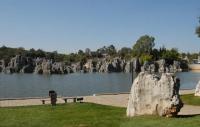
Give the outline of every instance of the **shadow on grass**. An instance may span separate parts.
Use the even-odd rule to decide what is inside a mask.
[[[200,116],[200,114],[193,114],[191,115],[177,115],[176,118],[189,118],[197,116]]]

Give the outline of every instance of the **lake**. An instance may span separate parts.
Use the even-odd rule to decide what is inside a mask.
[[[48,96],[48,92],[49,90],[53,90],[57,91],[58,95],[61,96],[78,96],[91,95],[101,93],[112,93],[125,92],[129,92],[132,84],[131,83],[131,74],[127,73],[86,73],[88,74],[77,73],[66,75],[49,75],[27,74],[6,74],[0,73],[0,98],[10,98],[33,97],[41,97]],[[197,83],[200,79],[200,72],[180,72],[176,74],[181,80],[181,89],[194,89]]]

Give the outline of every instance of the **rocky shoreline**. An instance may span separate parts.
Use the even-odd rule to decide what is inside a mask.
[[[47,59],[43,58],[36,58],[34,59],[29,57],[25,57],[20,55],[16,55],[15,57],[11,58],[9,63],[7,65],[4,60],[0,60],[0,72],[7,73],[7,74],[14,73],[26,73],[47,74],[66,74],[80,72],[86,73],[95,72],[107,73],[118,72],[130,73],[132,70],[138,72],[146,70],[146,71],[155,72],[158,70],[160,72],[173,72],[182,71],[181,64],[179,61],[174,61],[173,64],[167,64],[163,59],[158,61],[152,62],[145,62],[142,67],[138,59],[126,60],[122,59],[118,57],[112,58],[100,58],[96,60],[92,59],[87,60],[87,61],[84,65],[80,62],[70,64],[70,65],[63,62],[55,62],[52,60]]]

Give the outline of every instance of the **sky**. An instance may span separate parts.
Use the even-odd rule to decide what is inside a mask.
[[[155,43],[157,48],[164,45],[167,48],[178,48],[179,51],[184,52],[200,52],[200,40],[195,33],[195,28],[199,25],[198,18],[200,15],[200,0],[0,0],[0,46],[17,47],[23,47],[27,49],[33,48],[38,49],[42,49],[46,51],[57,51],[60,53],[67,53],[76,52],[80,49],[85,50],[87,47],[93,50],[113,44],[118,50],[122,47],[132,47],[139,37],[147,34],[148,35],[155,37]]]

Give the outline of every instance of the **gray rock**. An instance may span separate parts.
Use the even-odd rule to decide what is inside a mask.
[[[51,74],[61,74],[68,73],[65,69],[64,63],[60,62],[55,62],[51,65],[51,69],[49,70],[51,70]]]
[[[71,66],[73,70],[73,72],[80,72],[81,68],[80,62],[76,62],[78,63],[73,63]]]
[[[153,73],[151,74],[156,73],[158,72],[158,67],[157,63],[153,62],[149,63],[151,62],[145,62],[143,66],[141,67],[141,71],[144,72]]]
[[[122,72],[126,72],[125,69],[127,61],[123,60],[121,60],[120,65],[121,70]]]
[[[130,72],[130,63],[128,66],[126,62],[124,62],[126,61],[121,59],[117,57],[116,58],[108,60],[104,59],[102,59],[98,62],[97,63],[96,68],[98,72],[104,72],[108,73],[113,72]]]
[[[159,68],[158,72],[162,73],[166,72],[166,64],[164,59],[160,59],[162,60],[157,61]]]
[[[195,92],[195,96],[200,96],[200,81],[199,81],[196,86]]]
[[[39,74],[43,74],[42,66],[43,65],[40,64],[36,65],[36,66],[34,70],[34,73]]]
[[[92,64],[95,62],[91,59],[87,61],[87,62],[83,67],[85,72],[96,72],[96,67],[95,66],[97,65]]]
[[[24,65],[25,67],[27,60],[26,62],[26,58],[20,55],[16,55],[15,57],[11,58],[10,63],[9,63],[7,68],[11,70],[11,72],[14,72],[12,73],[16,72],[20,72],[20,71],[23,67]]]
[[[30,64],[23,66],[23,68],[19,71],[22,73],[33,73],[34,71],[34,66]]]
[[[126,63],[124,69],[125,74],[126,73],[130,73],[131,71],[131,62],[129,61],[127,62]]]
[[[173,61],[173,71],[176,72],[181,72],[182,70],[180,66],[181,65],[179,61]]]
[[[4,72],[5,68],[5,61],[4,60],[0,60],[0,72]]]
[[[99,69],[99,72],[106,72],[107,74],[108,71],[109,63],[111,67],[111,63],[106,62],[102,62],[104,63],[101,63],[101,65]]]
[[[139,115],[156,115],[169,117],[177,115],[177,114],[180,110],[182,108],[183,104],[180,98],[179,93],[180,81],[174,77],[171,73],[162,73],[160,77],[160,75],[145,73],[146,72],[141,72],[134,81],[131,90],[129,97],[127,109],[127,116],[131,117]]]
[[[37,58],[35,61],[36,65],[34,71],[34,73],[41,74],[51,74],[51,65],[52,65],[50,60],[43,59],[41,58]]]
[[[7,66],[4,65],[4,67],[3,72],[8,73],[20,73],[18,72],[27,73],[32,73],[34,69],[34,67],[33,62],[31,58],[22,56],[20,55],[16,55],[15,57],[11,58],[11,59]]]

